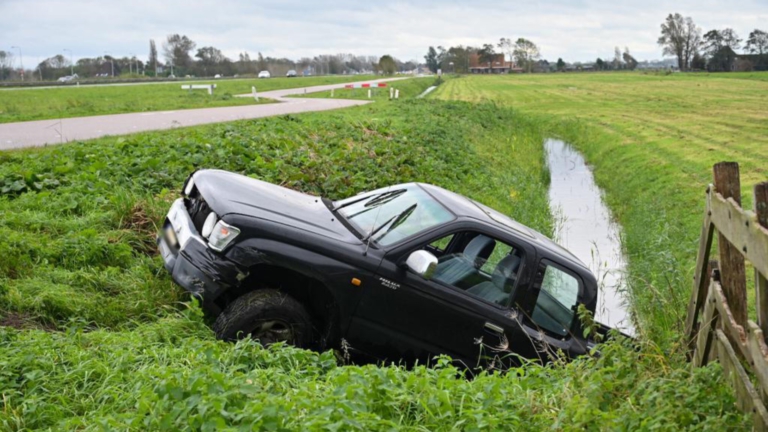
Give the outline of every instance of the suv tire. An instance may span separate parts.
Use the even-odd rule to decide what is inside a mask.
[[[297,347],[306,348],[310,346],[312,331],[312,321],[304,306],[288,294],[272,289],[261,289],[244,294],[231,303],[217,318],[214,323],[213,328],[217,338],[229,341],[241,339],[249,336],[260,341],[262,345],[266,346],[282,341]]]

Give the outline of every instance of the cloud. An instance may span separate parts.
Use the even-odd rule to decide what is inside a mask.
[[[390,54],[403,60],[421,60],[428,46],[475,45],[497,42],[501,37],[526,37],[540,45],[544,57],[550,59],[561,57],[569,61],[589,61],[599,56],[612,58],[614,46],[628,47],[639,60],[661,58],[661,50],[656,44],[660,25],[668,13],[677,12],[692,17],[704,29],[732,27],[743,37],[756,27],[768,27],[768,9],[763,0],[734,0],[730,2],[681,0],[672,5],[661,0],[629,1],[622,2],[589,0],[520,2],[432,0],[357,2],[346,0],[309,0],[263,1],[233,0],[134,0],[127,2],[104,0],[0,0],[0,16],[5,18],[0,28],[0,41],[9,45],[0,48],[7,51],[13,45],[22,46],[28,67],[67,48],[72,50],[76,58],[98,56],[106,52],[119,56],[134,54],[146,59],[149,39],[155,39],[160,47],[166,35],[174,33],[186,34],[200,46],[215,46],[234,59],[239,52],[294,58],[335,53],[374,55]]]

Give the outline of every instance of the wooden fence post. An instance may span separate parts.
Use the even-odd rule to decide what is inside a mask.
[[[745,261],[743,256],[736,246],[731,244],[724,235],[718,234],[718,240],[722,286],[736,323],[747,329],[746,277]],[[739,169],[738,162],[722,162],[714,165],[714,183],[716,191],[726,199],[731,198],[741,206],[741,195]]]
[[[758,319],[758,324],[762,330],[764,335],[768,334],[768,282],[765,275],[760,274],[756,268],[755,271],[756,305]],[[754,209],[759,224],[764,228],[768,228],[768,182],[758,184],[754,188]]]

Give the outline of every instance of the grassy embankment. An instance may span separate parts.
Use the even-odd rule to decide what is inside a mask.
[[[593,166],[597,182],[606,191],[608,204],[624,229],[623,241],[629,258],[630,289],[642,329],[656,341],[674,341],[680,335],[685,319],[704,208],[704,189],[712,180],[712,164],[724,160],[738,161],[741,165],[744,207],[751,207],[751,186],[768,178],[768,73],[720,74],[674,74],[667,76],[628,73],[624,74],[557,74],[551,75],[472,77],[450,81],[437,90],[437,98],[495,102],[502,106],[509,106],[541,120],[550,135],[561,137],[575,145]]]
[[[0,429],[163,430],[186,428],[209,430],[226,426],[270,430],[493,430],[698,428],[716,430],[738,429],[746,424],[736,411],[717,365],[691,372],[649,346],[639,353],[614,344],[606,347],[600,359],[583,359],[567,365],[532,366],[506,374],[480,373],[472,380],[463,379],[449,364],[409,371],[395,366],[339,366],[331,353],[317,354],[278,346],[265,350],[251,342],[217,343],[194,305],[190,307],[167,275],[153,245],[153,234],[186,175],[198,166],[233,170],[300,190],[338,198],[395,182],[426,181],[465,193],[548,234],[552,228],[546,197],[548,179],[541,144],[545,123],[487,104],[402,100],[398,103],[375,104],[344,111],[254,120],[103,139],[42,149],[0,153],[0,181],[7,187],[0,197],[0,322]]]
[[[438,83],[436,77],[420,77],[387,83],[387,87],[377,88],[371,88],[371,96],[370,100],[379,101],[384,101],[389,100],[390,88],[399,89],[399,97],[402,99],[414,98],[422,93],[429,87]],[[333,92],[333,98],[344,99],[369,100],[367,88],[358,88],[356,89],[335,89]],[[325,91],[321,92],[311,93],[304,95],[300,97],[321,98],[331,98],[331,91]]]
[[[325,76],[319,77],[216,80],[115,86],[85,86],[81,87],[12,89],[0,90],[0,123],[124,113],[257,104],[253,98],[237,98],[233,95],[250,93],[253,85],[260,92],[290,88],[358,81],[375,78],[371,76]],[[217,84],[213,97],[204,90],[183,91],[179,86],[190,83],[195,84]],[[263,99],[258,103],[270,103],[270,99]]]

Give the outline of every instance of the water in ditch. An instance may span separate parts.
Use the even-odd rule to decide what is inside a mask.
[[[635,334],[628,310],[629,306],[625,292],[626,259],[621,248],[620,237],[620,228],[612,219],[610,212],[603,201],[601,191],[595,183],[593,175],[581,154],[563,141],[550,139],[544,143],[551,180],[549,195],[550,206],[557,220],[556,226],[555,241],[570,251],[592,270],[598,280],[599,289],[596,319],[600,322],[630,334]]]

